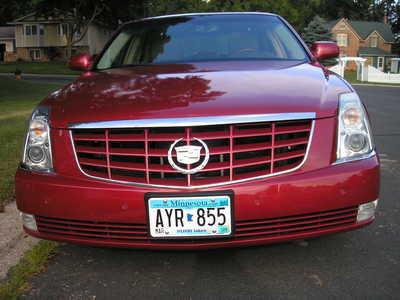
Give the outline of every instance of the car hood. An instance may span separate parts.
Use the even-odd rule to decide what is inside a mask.
[[[51,94],[42,104],[51,107],[51,127],[66,128],[73,123],[137,119],[195,117],[252,114],[262,114],[304,112],[314,112],[318,118],[333,116],[337,114],[338,94],[351,91],[350,87],[337,76],[325,70],[317,64],[285,61],[271,61],[267,62],[232,62],[158,65],[127,67],[83,74],[71,84]]]

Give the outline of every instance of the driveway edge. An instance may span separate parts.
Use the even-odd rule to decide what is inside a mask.
[[[29,236],[23,231],[21,222],[20,221],[19,211],[17,210],[16,203],[13,202],[6,205],[4,213],[0,213],[0,237],[1,235],[0,244],[0,282],[5,279],[10,268],[18,264],[25,252],[29,250],[39,242],[39,239]]]

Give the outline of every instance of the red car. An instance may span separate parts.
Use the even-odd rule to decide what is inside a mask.
[[[16,198],[26,232],[39,238],[94,245],[159,249],[193,249],[252,245],[308,238],[360,228],[373,222],[379,194],[379,165],[366,110],[354,89],[342,78],[324,68],[318,61],[339,55],[337,44],[330,42],[317,42],[309,49],[289,24],[277,15],[262,13],[214,13],[210,14],[185,14],[144,19],[123,25],[96,59],[87,54],[72,58],[71,68],[89,71],[71,84],[51,94],[34,111],[30,120],[22,161],[16,175]]]

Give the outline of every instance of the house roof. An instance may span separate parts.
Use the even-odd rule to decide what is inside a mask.
[[[13,21],[7,24],[13,25],[22,24],[56,24],[74,21],[70,13],[66,12],[62,12],[62,11],[58,9],[54,9],[52,14],[45,15],[34,12],[18,18]],[[105,28],[109,28],[109,26],[96,20],[91,25],[96,25]]]
[[[67,15],[69,14],[64,15],[60,14],[56,17],[55,17],[51,15],[46,16],[42,15],[37,15],[36,11],[29,14],[16,19],[12,22],[7,23],[10,24],[21,24],[28,23],[32,24],[41,23],[59,23],[66,20],[70,19],[71,18]]]
[[[371,47],[360,47],[359,50],[359,54],[365,56],[393,56],[393,57],[397,56],[397,55],[390,53],[379,48]]]
[[[7,39],[15,39],[15,27],[13,26],[0,26],[0,39],[4,40]]]
[[[376,31],[386,40],[384,41],[392,43],[395,41],[393,33],[389,24],[382,23],[382,22],[360,21],[354,21],[346,19],[345,19],[352,27],[360,37],[364,40],[373,32]],[[337,19],[339,20],[332,21],[328,23],[330,28],[332,29],[338,22],[342,20],[343,19]]]

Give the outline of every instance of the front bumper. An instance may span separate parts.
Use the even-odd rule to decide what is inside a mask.
[[[356,229],[371,223],[373,218],[360,222],[356,221],[357,209],[360,204],[377,200],[379,192],[379,163],[376,156],[365,160],[351,162],[310,171],[299,170],[289,174],[238,184],[200,190],[196,192],[232,191],[234,195],[234,217],[236,226],[233,237],[225,239],[190,240],[153,240],[148,235],[146,210],[144,197],[146,193],[185,193],[185,191],[131,186],[103,182],[83,177],[69,177],[51,174],[39,174],[19,169],[16,176],[16,190],[17,204],[20,211],[36,216],[39,231],[25,230],[30,234],[39,238],[102,246],[147,248],[152,249],[193,249],[236,246],[244,246],[300,239]]]

